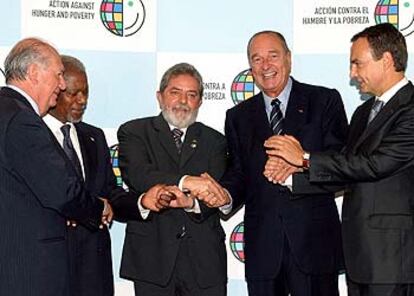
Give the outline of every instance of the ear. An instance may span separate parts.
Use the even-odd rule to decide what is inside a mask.
[[[162,94],[159,90],[158,92],[157,90],[156,95],[160,110],[161,108],[162,110],[162,100],[163,102]]]
[[[38,84],[39,80],[40,69],[38,64],[34,63],[33,63],[29,65],[27,69],[27,76],[28,80],[35,84]]]
[[[394,60],[390,52],[386,51],[387,52],[384,52],[382,57],[384,68],[385,69],[390,69],[395,70],[394,64],[395,66]]]

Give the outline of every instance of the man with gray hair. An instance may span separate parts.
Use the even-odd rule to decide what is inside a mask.
[[[216,197],[223,193],[213,192],[219,189],[213,178],[206,174],[200,177],[204,173],[209,173],[215,178],[220,178],[226,167],[226,143],[223,135],[195,120],[202,102],[203,84],[199,72],[191,65],[182,62],[167,70],[162,78],[157,96],[161,111],[159,116],[133,120],[122,125],[118,131],[119,147],[119,163],[124,180],[129,187],[142,194],[133,208],[135,215],[129,217],[126,233],[121,266],[121,276],[134,281],[136,295],[210,295],[218,296],[226,294],[227,271],[226,266],[225,235],[219,220],[219,210],[211,208],[193,197],[198,194],[209,194],[205,192],[189,192],[194,183],[200,183],[200,179],[210,180],[203,190],[210,190]],[[114,204],[114,213],[120,210]]]
[[[39,296],[73,295],[69,279],[69,260],[66,221],[72,219],[91,229],[96,229],[108,218],[102,200],[92,198],[87,194],[69,160],[56,142],[41,118],[49,108],[55,106],[58,93],[67,87],[63,78],[64,67],[57,51],[52,46],[41,40],[34,38],[28,38],[17,43],[5,59],[6,86],[0,90],[0,232],[2,236],[0,243],[0,295]]]

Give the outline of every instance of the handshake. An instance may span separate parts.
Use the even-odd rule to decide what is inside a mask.
[[[195,205],[195,198],[207,205],[209,207],[220,207],[230,203],[230,198],[226,191],[207,173],[204,173],[200,176],[186,176],[182,183],[182,191],[176,186],[171,186],[160,184],[158,184],[150,188],[143,196],[141,200],[141,203],[143,207],[152,211],[158,212],[163,209],[170,208],[178,208],[193,209]]]
[[[263,174],[270,182],[276,183],[284,183],[288,177],[294,173],[303,171],[302,170],[304,155],[304,151],[300,143],[294,137],[286,135],[275,135],[266,140],[264,144],[268,158],[267,162],[266,162]]]

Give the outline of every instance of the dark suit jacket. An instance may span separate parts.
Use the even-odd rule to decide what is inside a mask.
[[[69,280],[69,261],[66,222],[68,218],[77,220],[91,228],[98,226],[103,208],[102,202],[92,199],[86,193],[71,164],[47,127],[34,111],[27,100],[14,90],[5,87],[0,90],[0,232],[2,236],[0,243],[0,295],[4,296],[12,294],[18,296],[72,295]]]
[[[348,276],[355,282],[380,284],[414,282],[414,229],[413,224],[414,214],[413,210],[414,200],[414,86],[410,83],[397,92],[367,127],[367,121],[374,98],[367,101],[356,110],[351,121],[350,134],[344,153],[332,155],[311,154],[311,167],[309,172],[311,181],[324,182],[341,181],[349,183],[344,196],[342,216],[345,260]]]
[[[88,296],[93,295],[95,296],[114,295],[111,253],[111,244],[109,232],[107,228],[92,231],[80,225],[75,228],[69,228],[69,241],[71,245],[70,251],[73,256],[73,265],[72,272],[73,286],[76,291],[76,296]],[[82,122],[75,124],[82,155],[85,173],[85,186],[91,195],[97,197],[103,197],[116,202],[118,198],[122,198],[128,195],[123,189],[117,187],[115,177],[112,168],[107,142],[102,130],[91,125]]]
[[[223,284],[227,281],[226,266],[226,255],[224,243],[225,235],[219,220],[218,210],[208,208],[201,203],[201,215],[188,213],[181,209],[168,209],[158,213],[151,213],[147,220],[139,221],[140,217],[136,202],[132,207],[134,214],[130,216],[127,226],[121,265],[121,276],[133,280],[144,281],[160,285],[165,285],[171,277],[179,247],[181,239],[187,239],[190,246],[189,260],[193,266],[196,279],[200,287],[206,287]],[[120,127],[118,132],[119,146],[119,162],[124,180],[129,187],[134,189],[138,192],[144,192],[157,184],[164,184],[177,185],[183,175],[199,175],[204,172],[210,173],[213,177],[218,178],[223,174],[226,163],[226,146],[224,137],[214,130],[200,123],[194,123],[188,129],[182,149],[181,158],[178,154],[167,122],[160,116],[130,121]],[[187,234],[184,238],[178,237],[184,226]]]
[[[335,273],[342,268],[342,256],[339,219],[333,193],[322,193],[310,195],[294,195],[285,187],[272,184],[262,175],[267,158],[263,144],[272,134],[266,113],[263,97],[261,93],[227,111],[225,131],[229,149],[230,163],[221,183],[230,192],[236,209],[240,204],[245,203],[245,252],[246,276],[248,280],[257,279],[270,279],[276,277],[281,264],[283,247],[285,238],[289,239],[289,244],[299,267],[305,273],[314,274]],[[343,146],[347,131],[347,119],[339,93],[335,90],[304,84],[294,80],[284,121],[284,133],[297,137],[306,151],[315,151],[338,150]]]

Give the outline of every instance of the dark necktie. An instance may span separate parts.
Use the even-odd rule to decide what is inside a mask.
[[[272,108],[270,115],[270,126],[272,130],[274,135],[278,135],[281,134],[283,127],[283,116],[282,112],[280,108],[280,100],[276,98],[271,102]]]
[[[184,132],[179,129],[175,128],[172,131],[173,138],[178,152],[179,154],[181,153],[182,143],[181,136],[182,138],[183,133]]]
[[[71,125],[67,124],[66,124],[61,127],[61,130],[64,136],[63,143],[63,149],[70,160],[74,166],[75,169],[78,175],[82,178],[83,178],[82,170],[81,167],[79,159],[75,150],[73,146],[73,144],[70,137],[70,131]]]
[[[368,124],[373,120],[380,111],[384,105],[385,103],[384,101],[377,99],[376,99],[373,104],[371,108],[371,109],[368,120]]]

